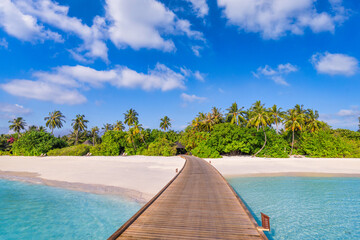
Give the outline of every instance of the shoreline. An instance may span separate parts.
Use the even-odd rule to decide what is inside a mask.
[[[328,178],[335,177],[342,178],[360,178],[360,173],[358,174],[344,173],[333,173],[313,172],[279,172],[275,173],[255,173],[241,174],[227,175],[223,176],[227,179],[234,178],[241,178],[262,177],[305,177],[324,178]]]
[[[166,185],[176,174],[175,168],[181,169],[184,164],[185,160],[179,157],[164,157],[130,156],[102,157],[95,156],[89,157],[73,157],[69,156],[45,157],[34,157],[0,156],[0,179],[24,182],[32,184],[40,184],[53,187],[57,187],[66,189],[91,193],[118,196],[141,203],[146,203]]]
[[[147,194],[136,190],[119,187],[97,184],[86,184],[78,182],[70,182],[64,181],[52,180],[41,178],[39,174],[35,173],[28,172],[24,172],[2,171],[0,169],[0,179],[11,181],[15,181],[38,185],[39,184],[46,186],[60,188],[70,190],[102,195],[109,195],[114,196],[144,204],[152,198],[152,194]]]

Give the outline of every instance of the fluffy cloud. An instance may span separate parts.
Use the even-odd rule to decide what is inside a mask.
[[[185,94],[187,93],[183,93],[180,95],[182,99],[186,102],[191,102],[189,103],[197,101],[198,102],[202,102],[206,100],[208,98],[204,97],[200,97],[193,94],[194,95]]]
[[[178,18],[173,12],[166,8],[163,4],[156,0],[134,0],[128,1],[106,0],[105,7],[106,17],[95,16],[91,26],[84,24],[81,19],[69,16],[69,7],[59,4],[52,0],[2,0],[0,3],[0,25],[8,34],[25,41],[45,40],[50,39],[60,42],[63,40],[62,36],[58,33],[46,29],[43,24],[79,38],[84,42],[78,47],[68,52],[77,60],[83,62],[98,58],[108,61],[108,48],[105,42],[110,39],[118,48],[125,48],[129,46],[136,50],[141,48],[158,49],[164,51],[176,51],[175,45],[170,37],[180,35],[184,35],[191,39],[199,40],[203,41],[202,33],[191,30],[191,25],[189,21]]]
[[[311,61],[313,64],[318,73],[333,75],[342,75],[349,76],[353,75],[359,70],[358,61],[356,58],[343,54],[332,54],[327,52],[323,54],[318,53],[313,55],[311,59]]]
[[[306,28],[310,28],[314,33],[327,31],[334,32],[336,25],[344,21],[346,17],[345,10],[342,6],[342,0],[329,0],[329,4],[332,9],[331,13],[323,12],[318,12],[316,9],[316,1],[312,0],[240,0],[218,0],[218,5],[223,8],[224,16],[228,19],[230,23],[239,27],[239,29],[249,32],[259,33],[266,39],[276,39],[288,33],[297,34],[302,34]]]
[[[342,109],[337,112],[338,113],[332,114],[320,114],[320,118],[319,119],[326,122],[332,126],[338,128],[347,128],[355,130],[359,129],[358,128],[359,121],[358,119],[360,116],[360,111],[359,106],[353,106],[347,109]]]
[[[78,65],[76,66],[64,66],[58,67],[49,72],[34,72],[32,80],[16,79],[4,84],[0,85],[3,90],[13,95],[28,98],[52,102],[60,104],[80,104],[86,102],[86,97],[79,91],[85,89],[102,87],[106,84],[119,88],[139,88],[147,91],[152,90],[156,90],[167,91],[175,89],[185,89],[185,75],[174,71],[162,64],[158,63],[154,68],[145,73],[140,73],[126,67],[118,66],[113,69],[101,71],[88,67]]]
[[[209,8],[207,4],[206,0],[186,0],[191,3],[193,10],[196,12],[197,16],[202,18],[208,14]]]
[[[0,118],[2,118],[9,119],[14,118],[18,115],[25,115],[30,113],[31,111],[31,110],[26,108],[23,106],[18,104],[0,103]]]
[[[269,78],[275,82],[275,83],[280,85],[289,86],[289,83],[284,79],[284,75],[286,75],[292,72],[294,72],[298,71],[297,67],[289,63],[285,64],[279,64],[276,69],[274,69],[267,65],[264,67],[259,67],[256,72],[255,74],[253,71],[253,75],[258,78],[262,76]]]
[[[106,0],[106,8],[107,18],[111,23],[109,27],[109,33],[111,41],[119,48],[123,48],[129,46],[135,49],[146,48],[150,48],[159,49],[165,51],[171,51],[175,50],[175,45],[171,39],[166,39],[161,35],[178,34],[184,34],[191,38],[201,39],[202,33],[190,30],[191,24],[186,20],[178,19],[176,15],[165,7],[162,3],[154,0],[134,0],[128,1]]]
[[[42,25],[38,23],[37,19],[33,16],[22,12],[19,9],[14,3],[9,0],[0,0],[0,26],[10,35],[22,40],[29,41],[51,39],[59,42],[63,40],[60,35],[54,32],[45,29]]]

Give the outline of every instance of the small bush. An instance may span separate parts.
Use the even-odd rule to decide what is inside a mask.
[[[126,134],[125,132],[117,131],[107,131],[102,137],[102,143],[92,148],[90,152],[94,155],[103,156],[117,156],[124,152],[125,150],[126,145],[127,147],[125,136],[126,138]]]
[[[192,154],[198,157],[203,158],[221,158],[221,157],[218,151],[213,148],[210,147],[203,143],[201,143],[195,148],[191,151]]]
[[[149,144],[148,149],[143,151],[144,155],[153,156],[172,156],[176,155],[176,148],[174,144],[165,138],[161,138],[156,141]]]
[[[34,156],[38,156],[56,148],[61,148],[67,146],[67,143],[64,141],[55,137],[49,133],[35,131],[31,131],[26,133],[16,141],[12,144],[12,151],[13,155]]]
[[[72,146],[60,149],[55,149],[48,152],[48,156],[83,156],[90,152],[91,146],[85,145],[74,145],[76,146]]]
[[[0,149],[0,156],[12,155],[9,153],[11,152],[5,151],[1,151]]]

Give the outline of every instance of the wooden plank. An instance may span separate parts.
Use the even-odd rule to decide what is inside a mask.
[[[151,200],[117,231],[108,240],[121,239],[251,239],[267,239],[266,235],[261,231],[258,230],[258,225],[244,204],[233,189],[216,169],[204,160],[191,156],[184,156],[186,162],[178,174]]]

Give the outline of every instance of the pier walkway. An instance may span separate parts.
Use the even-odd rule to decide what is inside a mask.
[[[256,239],[267,239],[264,233],[257,229],[257,224],[245,206],[228,183],[216,169],[203,159],[191,156],[183,156],[187,160],[183,168],[175,178],[135,215],[108,239],[110,240],[117,239],[231,239],[245,239],[249,240]]]

